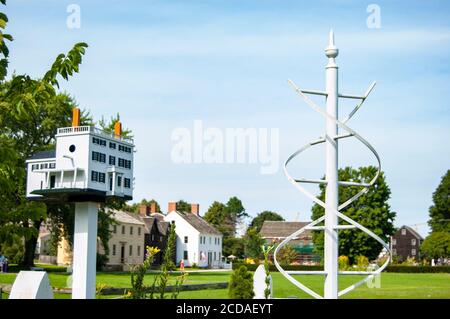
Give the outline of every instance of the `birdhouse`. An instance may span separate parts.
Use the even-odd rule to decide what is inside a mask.
[[[104,202],[107,197],[117,197],[131,200],[133,191],[133,162],[134,144],[133,139],[122,137],[122,127],[120,122],[115,123],[114,132],[107,132],[93,126],[80,126],[80,110],[74,107],[71,127],[58,128],[56,136],[56,145],[55,150],[36,153],[26,161],[27,169],[27,198],[34,200],[50,200],[76,202],[89,201]]]

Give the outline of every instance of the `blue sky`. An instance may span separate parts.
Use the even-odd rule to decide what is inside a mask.
[[[156,198],[165,209],[168,201],[181,199],[200,203],[201,213],[215,200],[225,201],[232,196],[238,196],[252,217],[262,210],[275,210],[289,220],[309,220],[311,202],[291,186],[281,170],[274,175],[261,175],[257,164],[174,164],[170,156],[172,147],[171,132],[178,127],[193,128],[194,120],[202,120],[205,127],[232,128],[280,128],[280,161],[300,146],[321,135],[324,129],[323,119],[299,99],[285,81],[290,78],[303,87],[314,89],[324,89],[325,48],[330,27],[335,29],[341,91],[362,94],[374,79],[378,85],[363,107],[349,124],[372,144],[381,156],[382,166],[392,191],[391,206],[397,213],[396,226],[409,225],[426,222],[433,192],[449,166],[450,34],[450,3],[445,1],[223,1],[105,1],[17,0],[8,2],[6,10],[10,20],[8,30],[16,40],[11,44],[10,70],[38,77],[43,75],[58,54],[67,51],[76,42],[83,41],[89,44],[80,72],[61,87],[75,97],[81,108],[89,109],[96,119],[120,112],[123,124],[134,131],[137,151],[135,159],[135,199]],[[301,177],[319,178],[324,171],[323,150],[319,148],[300,158],[294,167]],[[357,166],[375,164],[373,158],[354,141],[341,144],[341,164]],[[381,12],[381,29],[369,29],[366,24],[367,6],[372,3],[379,5]],[[67,29],[67,6],[74,3],[81,7],[81,29]],[[345,103],[340,106],[341,115],[349,112],[353,104]],[[424,236],[429,228],[422,224],[418,229]]]

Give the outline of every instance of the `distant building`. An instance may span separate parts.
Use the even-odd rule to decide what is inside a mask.
[[[176,211],[176,202],[170,202],[168,208],[168,214],[164,217],[164,221],[175,222],[177,238],[176,253],[176,260],[178,265],[183,259],[185,267],[193,266],[195,263],[198,267],[209,268],[220,268],[222,265],[222,244],[223,234],[199,216],[199,204],[191,204],[191,213]]]
[[[145,224],[137,214],[122,211],[114,210],[112,216],[116,223],[117,224],[111,226],[111,237],[108,242],[109,248],[108,261],[106,266],[111,269],[118,270],[127,270],[130,266],[142,263],[145,256]],[[99,244],[98,253],[103,253],[104,251]]]
[[[275,221],[264,221],[263,225],[260,231],[260,236],[270,244],[275,243],[279,243],[287,237],[308,224],[310,222],[297,222]],[[298,254],[298,260],[295,262],[302,264],[311,264],[320,262],[320,256],[314,253],[314,246],[312,240],[312,234],[310,230],[306,230],[297,237],[290,241],[289,244],[295,249]]]
[[[141,220],[145,223],[145,227],[144,246],[157,247],[160,251],[154,258],[153,265],[162,265],[164,253],[166,249],[169,232],[169,222],[163,220],[165,216],[157,211],[156,207],[156,203],[153,202],[151,205],[140,205],[139,212],[139,216]],[[173,256],[173,262],[176,263],[175,254],[176,247],[175,246]]]
[[[408,226],[401,226],[391,237],[391,247],[392,255],[398,257],[401,261],[405,260],[409,257],[412,257],[416,259],[420,259],[420,246],[424,239],[415,230]]]

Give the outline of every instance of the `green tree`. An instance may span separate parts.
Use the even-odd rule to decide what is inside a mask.
[[[284,218],[280,215],[275,212],[269,211],[264,211],[260,213],[251,221],[249,227],[256,227],[256,228],[259,233],[261,229],[263,224],[265,220],[272,221],[284,221]]]
[[[187,202],[183,200],[179,200],[176,204],[176,207],[177,211],[181,212],[185,212],[190,213],[191,211],[191,205]]]
[[[386,182],[385,177],[382,171],[374,186],[369,189],[369,191],[343,210],[342,213],[351,218],[372,231],[386,241],[394,231],[393,221],[396,215],[390,208],[388,202],[391,192]],[[339,230],[339,254],[348,256],[352,264],[359,255],[367,256],[371,260],[375,259],[381,251],[382,247],[377,241],[361,231],[355,230]],[[338,171],[340,181],[368,182],[375,176],[377,169],[372,166],[355,169],[347,167]],[[357,193],[361,189],[358,187],[349,187],[339,186],[339,202],[342,203]],[[324,239],[323,232],[313,232],[313,239],[316,252],[323,255]],[[315,220],[324,215],[324,209],[320,206],[316,204],[312,206],[312,220]],[[325,199],[325,185],[320,185],[320,193],[319,197],[323,202]]]
[[[261,248],[264,243],[264,239],[259,235],[259,233],[256,228],[249,228],[243,238],[244,239],[245,255],[246,257],[255,258],[260,258],[262,255],[262,248]]]
[[[253,284],[253,277],[251,273],[247,269],[245,266],[241,266],[241,267],[233,271],[230,281],[229,288],[229,292],[228,294],[230,299],[251,299],[254,297]]]
[[[432,232],[423,242],[420,248],[420,250],[424,257],[437,259],[438,258],[446,258],[450,257],[450,232]]]
[[[100,129],[101,129],[107,133],[112,134],[114,133],[115,124],[120,121],[120,114],[118,113],[117,112],[116,116],[112,116],[109,121],[106,121],[102,115],[102,117],[98,124],[99,124]],[[125,138],[133,138],[132,132],[130,129],[122,128],[121,136]]]
[[[148,199],[143,199],[138,203],[134,203],[130,205],[129,204],[125,205],[124,209],[127,211],[133,212],[135,213],[139,213],[140,207],[141,205],[145,205],[149,206],[153,203],[157,204],[156,205],[156,212],[157,212],[161,213],[161,209],[159,203],[154,199],[146,200]]]
[[[242,258],[244,257],[245,247],[244,238],[228,237],[223,240],[223,248],[222,246],[223,251],[223,255],[227,257],[228,256],[233,255],[237,257],[238,258]]]
[[[430,207],[429,212],[430,217],[429,224],[431,228],[432,232],[450,232],[450,170],[447,170],[446,174],[443,176],[439,185],[433,194],[433,205]]]
[[[236,232],[237,223],[243,218],[248,216],[243,206],[241,201],[236,197],[231,197],[226,204],[221,203],[217,201],[214,201],[205,214],[204,219],[211,224],[217,228],[223,235],[224,239],[235,236]]]

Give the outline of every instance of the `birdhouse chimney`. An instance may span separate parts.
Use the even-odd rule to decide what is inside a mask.
[[[120,121],[117,121],[114,125],[114,133],[115,137],[120,137],[122,134],[122,125]]]
[[[176,202],[169,202],[168,205],[168,213],[173,212],[171,211],[176,211]]]
[[[191,206],[191,213],[195,215],[199,216],[199,204],[197,203],[192,203]]]
[[[80,109],[78,108],[73,108],[72,111],[72,127],[75,127],[80,126]]]

